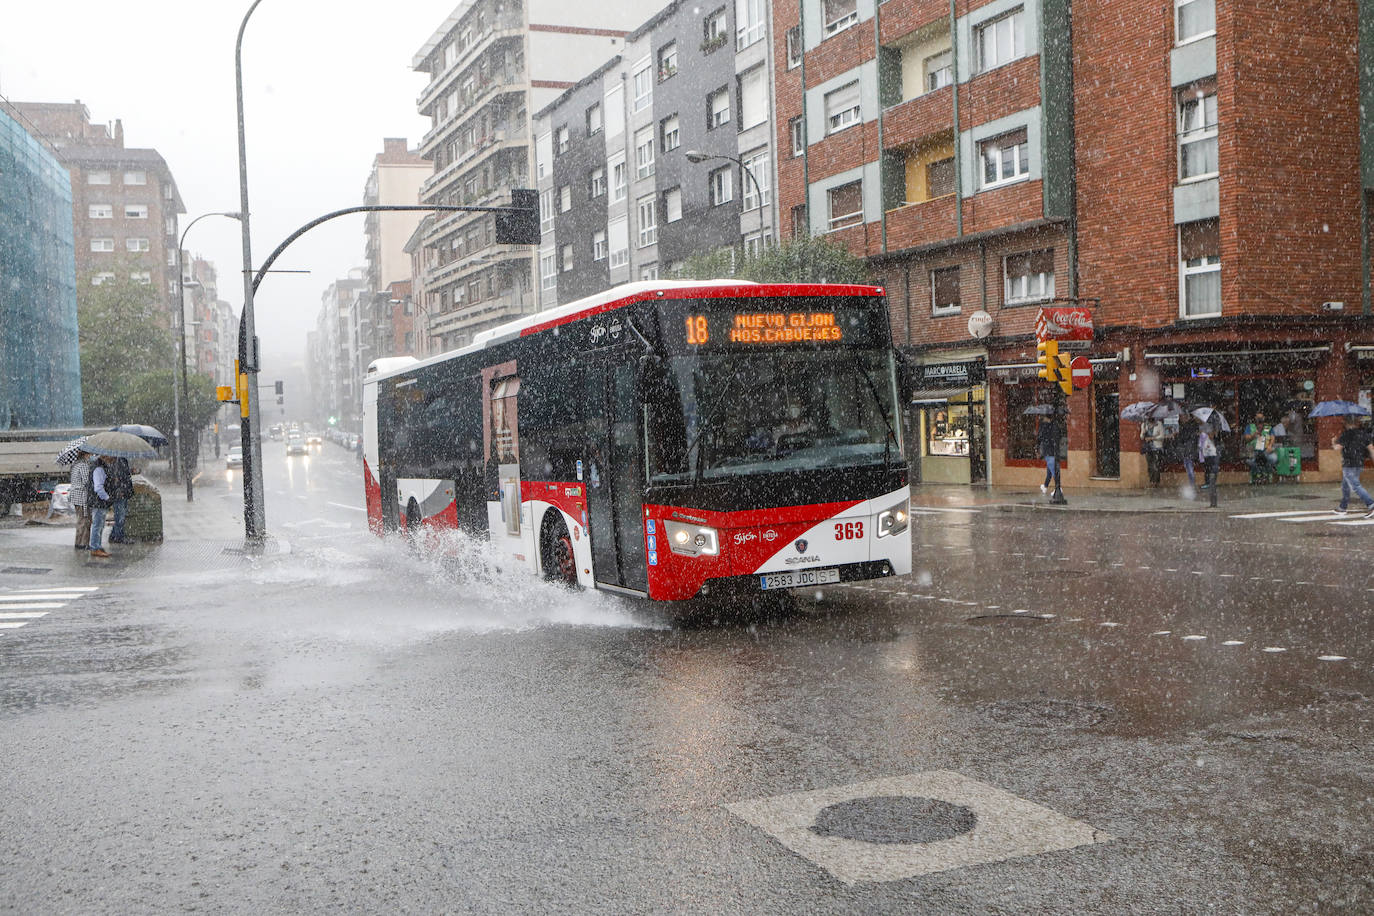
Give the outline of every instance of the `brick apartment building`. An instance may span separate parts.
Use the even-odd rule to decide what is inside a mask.
[[[1374,321],[1370,319],[1367,213],[1374,173],[1369,116],[1374,89],[1357,64],[1373,59],[1374,3],[1358,0],[1241,4],[1223,0],[833,0],[775,0],[773,9],[780,221],[783,234],[828,233],[867,258],[888,292],[896,342],[911,358],[909,452],[919,480],[1034,485],[1043,473],[1027,408],[1050,399],[1050,386],[1036,378],[1035,320],[1043,307],[1077,307],[1092,318],[1092,385],[1068,398],[1066,484],[1133,487],[1146,480],[1137,424],[1118,420],[1122,406],[1167,395],[1220,409],[1236,431],[1223,438],[1223,472],[1242,472],[1240,429],[1256,410],[1287,419],[1291,443],[1302,448],[1304,479],[1335,479],[1339,462],[1328,446],[1337,422],[1306,419],[1307,404],[1327,398],[1369,398],[1374,385]]]
[[[133,280],[154,286],[166,308],[169,328],[179,300],[176,278],[177,216],[185,211],[169,166],[155,149],[125,148],[122,123],[116,119],[112,127],[91,122],[88,108],[78,100],[72,103],[15,102],[7,107],[20,121],[29,125],[71,174],[75,255],[78,282],[99,283],[114,277],[118,268],[126,269]]]
[[[369,347],[360,361],[364,368],[372,359],[401,355],[417,355],[413,331],[413,306],[408,300],[403,303],[398,298],[396,285],[404,283],[405,296],[409,297],[412,262],[404,247],[425,215],[418,211],[376,211],[365,214],[365,272],[369,297],[362,316],[367,323],[364,344]],[[419,203],[419,188],[433,173],[432,163],[409,148],[405,138],[383,138],[383,151],[376,155],[364,191],[364,205],[415,205]]]

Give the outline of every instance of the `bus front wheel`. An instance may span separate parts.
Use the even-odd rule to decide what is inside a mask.
[[[578,586],[576,561],[572,542],[566,525],[561,518],[551,514],[547,518],[542,529],[540,554],[543,577],[547,580],[573,588]]]

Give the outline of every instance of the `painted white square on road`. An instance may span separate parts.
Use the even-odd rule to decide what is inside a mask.
[[[726,809],[775,838],[792,852],[818,865],[846,884],[902,880],[922,875],[1113,840],[1111,836],[1084,823],[952,771],[933,771],[726,805]],[[893,798],[934,799],[971,810],[976,818],[971,829],[959,835],[924,843],[871,842],[822,834],[813,829],[824,809],[863,798]]]

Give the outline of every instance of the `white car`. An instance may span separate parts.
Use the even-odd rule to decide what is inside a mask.
[[[242,446],[231,446],[226,457],[226,469],[241,468],[243,464]]]
[[[309,455],[309,449],[305,439],[297,433],[293,433],[288,438],[286,448],[286,455]]]

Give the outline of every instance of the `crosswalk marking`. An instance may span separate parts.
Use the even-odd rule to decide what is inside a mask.
[[[1300,524],[1321,522],[1338,525],[1359,527],[1374,525],[1374,519],[1361,518],[1356,512],[1349,515],[1339,514],[1331,510],[1309,510],[1280,511],[1248,513],[1229,515],[1230,519],[1251,520],[1273,520],[1290,524]]]
[[[1329,510],[1295,510],[1291,511],[1282,511],[1251,513],[1233,515],[1229,518],[1240,519],[1256,519],[1289,517],[1310,515],[1314,516],[1325,515],[1329,517],[1335,515]]]
[[[87,596],[98,590],[100,586],[67,586],[24,589],[0,594],[0,630],[10,630],[19,628],[48,615],[51,611],[65,607],[71,602]]]

